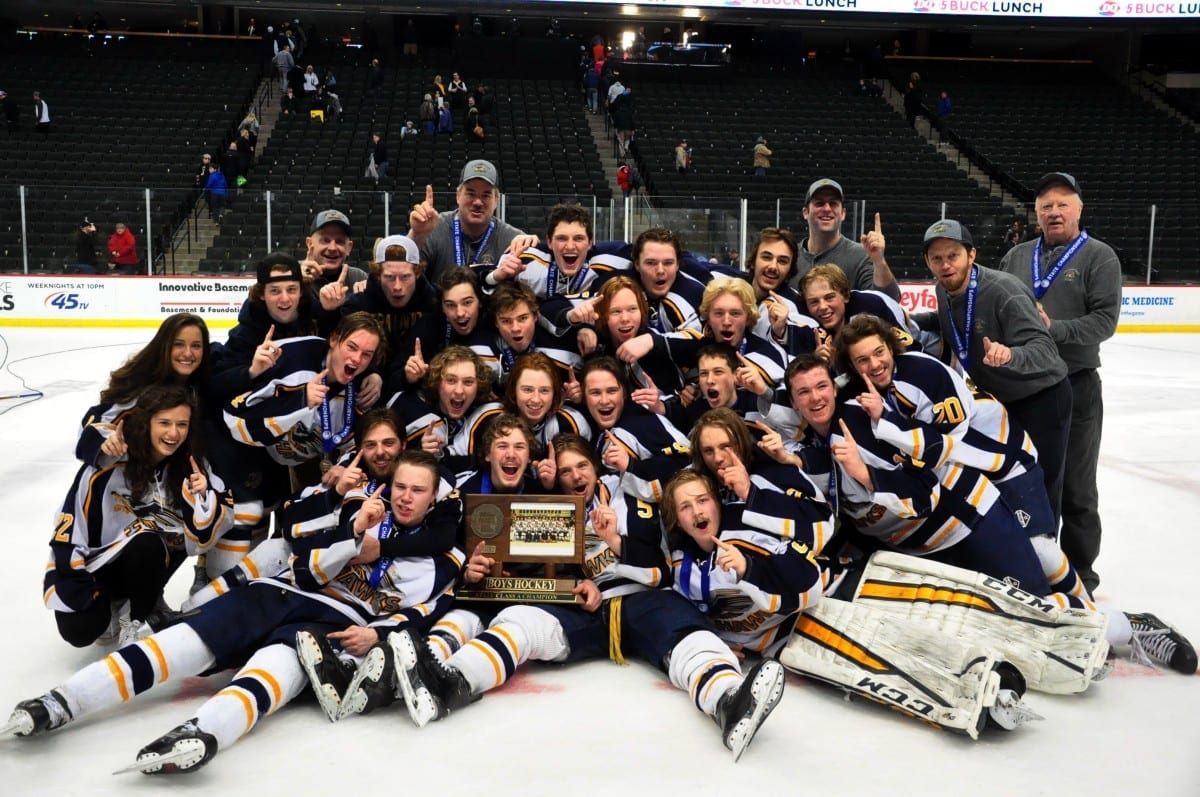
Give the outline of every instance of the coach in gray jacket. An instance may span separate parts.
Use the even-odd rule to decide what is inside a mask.
[[[1120,262],[1112,248],[1080,229],[1082,206],[1079,184],[1071,174],[1057,172],[1044,175],[1036,185],[1035,211],[1044,235],[1016,246],[1004,256],[999,267],[1033,290],[1040,316],[1068,369],[1073,402],[1066,456],[1070,464],[1063,477],[1061,546],[1089,591],[1094,592],[1100,580],[1093,567],[1101,546],[1101,521],[1098,510],[1097,467],[1102,431],[1103,414],[1099,346],[1116,332],[1123,289]]]

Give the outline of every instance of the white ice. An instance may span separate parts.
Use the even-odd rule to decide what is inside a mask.
[[[626,667],[600,661],[564,667],[530,666],[500,690],[445,721],[417,730],[396,706],[330,726],[314,701],[304,698],[278,712],[196,774],[175,777],[111,776],[145,744],[194,714],[198,706],[229,679],[229,673],[168,683],[130,702],[39,738],[0,740],[0,793],[5,795],[150,794],[170,788],[210,794],[450,794],[869,795],[1147,795],[1190,797],[1200,794],[1200,681],[1122,661],[1110,677],[1081,696],[1028,695],[1030,704],[1047,719],[1009,733],[989,732],[977,742],[933,730],[891,711],[791,676],[782,702],[736,766],[721,744],[717,728],[656,670],[637,661]],[[1200,560],[1200,424],[1196,417],[1200,380],[1200,336],[1121,334],[1103,347],[1107,419],[1099,473],[1105,540],[1100,561],[1100,600],[1133,610],[1151,610],[1200,641],[1200,601],[1191,593]],[[5,640],[0,646],[0,710],[45,691],[100,655],[98,649],[73,649],[60,640],[39,593],[53,521],[76,468],[72,448],[83,411],[95,401],[108,372],[151,336],[149,330],[0,329],[0,396],[42,390],[40,400],[0,398],[0,540],[0,602]],[[182,572],[168,588],[167,599],[177,606],[191,574]]]

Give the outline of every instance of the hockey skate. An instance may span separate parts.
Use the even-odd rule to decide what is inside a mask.
[[[982,715],[986,723],[1010,732],[1026,722],[1044,720],[1044,717],[1033,711],[1022,699],[1026,689],[1026,682],[1020,671],[1009,662],[997,662],[993,670],[997,684],[991,703],[986,713]]]
[[[365,714],[394,702],[396,698],[396,672],[394,664],[394,655],[390,647],[385,643],[377,643],[368,652],[354,673],[348,686],[342,696],[338,720],[353,714]]]
[[[411,718],[417,727],[424,727],[430,721],[443,718],[453,711],[465,706],[474,700],[469,684],[459,671],[437,660],[425,642],[417,639],[407,629],[388,634],[388,645],[391,649],[397,682]]]
[[[212,735],[200,730],[194,717],[138,751],[137,761],[113,774],[139,771],[145,774],[174,774],[194,771],[210,761],[217,753],[217,741]]]
[[[781,699],[785,681],[785,670],[778,661],[768,659],[760,662],[747,672],[741,685],[736,691],[728,692],[720,698],[713,718],[721,728],[723,741],[726,747],[732,751],[736,763],[752,740],[758,729]]]
[[[0,738],[14,735],[24,737],[40,734],[61,727],[73,719],[65,699],[56,689],[37,698],[22,701],[15,707],[7,723],[0,727]]]
[[[325,638],[308,631],[298,631],[296,637],[295,645],[298,657],[321,707],[330,721],[335,722],[341,718],[342,698],[354,675],[354,667],[349,663],[339,658]]]
[[[1143,664],[1165,667],[1186,675],[1194,674],[1197,669],[1197,654],[1191,643],[1175,629],[1162,621],[1152,613],[1126,613],[1134,634],[1130,642],[1134,660]]]
[[[122,634],[122,629],[130,624],[130,607],[128,601],[112,602],[110,623],[105,631],[96,639],[94,644],[101,646],[112,646],[118,644]]]

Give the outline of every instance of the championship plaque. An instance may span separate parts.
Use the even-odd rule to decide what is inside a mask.
[[[585,537],[584,502],[582,496],[550,495],[465,495],[466,552],[469,557],[479,544],[483,544],[482,553],[497,561],[491,574],[478,584],[461,583],[456,590],[456,597],[462,600],[525,603],[579,603],[579,598],[571,592],[577,583],[576,578],[558,578],[558,565],[582,565]]]

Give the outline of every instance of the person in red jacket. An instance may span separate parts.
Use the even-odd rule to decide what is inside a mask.
[[[115,230],[108,240],[109,260],[109,267],[119,273],[128,274],[136,273],[138,262],[138,256],[136,248],[136,240],[131,230],[122,222],[116,222]]]

